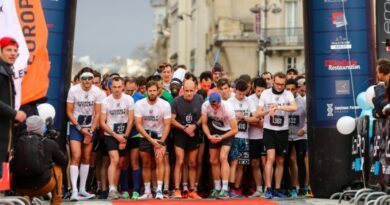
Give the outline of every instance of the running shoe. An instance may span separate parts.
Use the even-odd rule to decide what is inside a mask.
[[[138,200],[139,198],[139,193],[135,191],[132,193],[132,195],[131,199],[134,200]]]
[[[157,190],[156,193],[155,199],[163,199],[164,197],[162,192],[160,191],[162,190]]]
[[[217,198],[220,199],[228,199],[229,197],[229,192],[227,190],[223,190],[223,188],[218,195]]]
[[[137,198],[140,200],[153,199],[153,195],[150,193],[145,193],[141,196]]]
[[[121,198],[121,196],[119,192],[115,190],[112,190],[111,192],[110,190],[107,198],[107,200],[117,200]]]
[[[263,193],[259,191],[255,191],[252,195],[248,196],[248,198],[257,198],[261,197]]]
[[[178,199],[182,198],[182,197],[180,189],[175,189],[173,196],[173,198]]]
[[[232,198],[244,198],[244,197],[239,190],[231,189],[231,191],[229,193],[229,197]]]
[[[268,188],[263,196],[263,198],[268,199],[272,199],[273,198],[273,194],[271,189]]]
[[[292,198],[297,198],[298,194],[296,188],[292,188],[290,191],[290,194]]]
[[[188,198],[188,192],[189,194],[188,190],[183,190],[182,197],[183,198],[185,199]]]
[[[283,198],[288,198],[288,196],[284,193],[281,192],[281,190],[275,190],[273,196],[276,198],[285,199]]]
[[[169,191],[170,190],[167,189],[163,190],[163,195],[164,199],[169,199],[170,197]]]
[[[307,187],[306,186],[306,190],[305,195],[306,197],[313,198],[314,196],[310,187],[311,186]]]
[[[190,193],[189,191],[188,198],[195,199],[202,199],[202,197],[198,195],[196,191],[191,191]]]
[[[123,191],[121,195],[122,198],[125,199],[130,199],[130,195],[127,191]]]
[[[70,196],[70,201],[75,202],[79,200],[79,196],[77,191],[72,191],[71,198]]]
[[[101,191],[98,197],[98,199],[107,199],[108,195],[108,191]]]
[[[95,194],[91,194],[85,191],[79,191],[79,195],[83,197],[85,199],[90,199],[95,198]]]
[[[208,198],[212,198],[213,199],[217,198],[218,194],[220,191],[215,189],[213,189],[210,194]]]

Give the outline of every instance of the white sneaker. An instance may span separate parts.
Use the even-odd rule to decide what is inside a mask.
[[[95,198],[95,194],[91,194],[85,191],[79,191],[79,195],[85,198],[86,199],[90,199]]]
[[[74,202],[79,200],[78,192],[76,191],[72,191],[72,194],[70,198],[71,199],[69,200]]]
[[[154,196],[150,193],[145,193],[141,196],[137,198],[140,200],[152,199],[153,197]]]
[[[252,194],[253,195],[248,196],[248,198],[259,198],[264,194],[262,192],[258,191],[257,191]]]
[[[155,200],[156,199],[163,199],[164,197],[162,193],[163,192],[159,190],[159,191],[156,192]]]

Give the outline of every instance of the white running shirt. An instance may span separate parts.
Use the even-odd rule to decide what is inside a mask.
[[[106,123],[115,133],[120,134],[124,134],[126,130],[128,121],[129,119],[128,117],[129,111],[134,110],[134,101],[132,97],[128,95],[124,94],[121,95],[120,99],[115,99],[112,94],[108,96],[103,100],[102,105],[101,112],[105,114],[106,114]],[[105,132],[105,135],[110,135],[109,133]]]
[[[252,112],[256,111],[256,108],[254,104],[246,97],[241,101],[240,101],[235,97],[231,97],[228,101],[233,108],[234,112],[236,113],[240,112],[244,114],[244,116],[250,117]],[[237,122],[238,124],[238,132],[235,136],[236,138],[240,138],[247,139],[249,138],[248,131],[249,133],[249,123],[242,120]]]
[[[220,106],[219,110],[214,110],[211,106],[208,100],[202,105],[202,113],[206,114],[208,116],[208,120],[211,120],[211,124],[217,129],[223,131],[227,131],[231,129],[230,124],[230,120],[235,118],[235,114],[232,106],[226,101],[222,100]]]
[[[97,87],[93,85],[92,86],[89,91],[85,91],[82,89],[80,83],[71,87],[68,93],[67,102],[70,103],[74,103],[73,115],[76,119],[78,123],[81,127],[91,127],[92,122],[95,115],[95,104],[101,104],[104,98],[106,97],[101,90]]]
[[[259,139],[263,139],[263,130],[264,129],[253,126],[249,126],[249,139],[254,139],[258,140]],[[248,97],[248,99],[254,104],[252,105],[256,105],[256,110],[259,103],[259,99],[261,99],[255,94],[253,94]]]
[[[272,105],[276,105],[281,106],[290,105],[291,102],[294,102],[294,97],[292,93],[290,91],[284,90],[282,94],[277,95],[272,92],[272,88],[265,90],[261,95],[259,102],[259,106],[262,107],[264,111],[268,111]],[[264,116],[264,128],[275,131],[288,130],[289,128],[289,124],[288,119],[289,112],[284,111],[280,110],[276,110],[275,113],[274,118],[270,118],[270,115],[268,114]]]
[[[159,98],[155,99],[158,101],[153,105],[150,105],[147,100],[147,98],[142,98],[144,99],[139,100],[135,103],[134,114],[135,112],[135,117],[139,117],[142,118],[142,124],[144,129],[153,131],[157,133],[159,138],[161,139],[164,128],[164,120],[166,119],[170,119],[171,117],[171,108],[170,104],[166,101]]]

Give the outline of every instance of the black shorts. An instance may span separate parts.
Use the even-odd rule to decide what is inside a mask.
[[[258,159],[262,156],[266,156],[266,149],[264,145],[263,139],[251,139],[249,140],[250,154],[250,159]]]
[[[289,131],[287,130],[277,131],[266,129],[264,127],[263,139],[264,145],[266,149],[266,150],[271,149],[275,149],[276,155],[286,155],[288,152],[288,141]]]
[[[305,156],[307,152],[308,148],[307,150],[307,139],[302,139],[304,140],[290,141],[289,144],[289,149],[290,151],[292,147],[295,147],[296,153],[298,155]]]
[[[175,153],[174,148],[174,142],[173,135],[171,133],[173,132],[170,132],[170,133],[165,141],[166,147],[166,153]]]
[[[141,138],[139,137],[132,137],[127,140],[126,150],[136,149],[137,148],[138,150],[139,146],[139,143]]]
[[[111,151],[115,150],[119,151],[119,156],[124,156],[126,152],[126,149],[123,150],[119,150],[119,143],[115,138],[111,136],[105,135],[104,138],[104,142],[107,153]]]
[[[206,136],[204,134],[202,129],[200,128],[199,127],[198,137],[197,135],[198,139],[200,145],[201,144],[205,142],[205,138]]]
[[[199,140],[198,135],[199,137],[199,132],[196,132],[194,137],[190,137],[185,133],[179,130],[175,129],[173,132],[174,138],[174,145],[183,149],[186,151],[190,151],[199,148],[200,143]]]
[[[144,152],[153,153],[154,152],[154,148],[152,144],[145,138],[140,138],[139,143],[139,150],[140,152]]]
[[[210,144],[209,148],[211,149],[220,148],[222,146],[231,146],[234,138],[234,136],[229,137],[231,138],[224,139],[220,142],[216,144],[210,142]],[[214,126],[209,126],[211,136],[212,135],[222,135],[228,132],[230,130],[224,131],[219,130],[215,128],[214,127]]]

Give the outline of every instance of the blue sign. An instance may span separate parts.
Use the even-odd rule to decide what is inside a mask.
[[[308,99],[309,110],[312,112],[310,121],[312,126],[316,128],[334,128],[338,119],[343,116],[350,116],[355,117],[355,110],[359,115],[360,111],[354,103],[354,97],[374,83],[374,72],[372,47],[373,35],[371,31],[370,18],[370,0],[312,0],[308,5],[309,16],[307,28],[308,30],[308,51],[309,55],[308,62],[308,84],[310,92]]]
[[[69,83],[67,81],[68,77],[66,76],[68,73],[66,65],[68,42],[69,37],[68,32],[70,22],[69,18],[70,10],[70,0],[58,0],[54,1],[50,0],[42,0],[42,5],[49,33],[48,38],[48,47],[50,63],[51,63],[49,76],[50,80],[49,88],[47,93],[48,103],[52,104],[56,111],[56,118],[53,126],[60,131],[63,127],[63,120],[66,115],[65,106],[67,90],[65,89]]]

